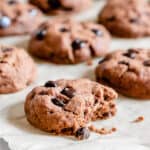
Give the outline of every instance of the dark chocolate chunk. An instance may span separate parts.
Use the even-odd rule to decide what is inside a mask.
[[[62,6],[61,5],[61,4],[59,0],[47,0],[47,1],[49,5],[52,9],[56,9]]]
[[[65,95],[70,98],[74,97],[75,91],[74,89],[68,87],[64,88],[61,92],[61,94]]]
[[[63,103],[64,102],[56,98],[54,98],[50,100],[54,103],[52,104],[54,104],[60,107],[64,107],[66,105]]]
[[[93,29],[91,30],[95,35],[99,36],[103,36],[103,35],[102,31],[101,31],[97,29]]]
[[[78,39],[77,39],[72,42],[72,46],[73,50],[77,50],[82,48],[85,47],[85,42]]]
[[[79,128],[76,132],[75,137],[79,139],[79,140],[88,139],[90,135],[90,133],[88,129],[84,127]]]
[[[147,60],[143,62],[144,66],[149,67],[150,67],[150,60]]]
[[[38,31],[36,35],[36,38],[39,40],[43,40],[47,32],[45,29],[41,29],[43,30]]]
[[[56,87],[57,86],[55,82],[53,81],[50,81],[46,82],[44,86],[47,87]]]

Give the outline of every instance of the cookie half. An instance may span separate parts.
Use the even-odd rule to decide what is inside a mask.
[[[97,79],[100,83],[104,83],[114,88],[122,94],[131,97],[139,98],[148,99],[150,98],[150,50],[142,49],[131,49],[127,50],[120,50],[107,55],[104,59],[100,61],[96,69],[96,75]]]
[[[113,35],[121,37],[134,38],[142,37],[146,36],[150,36],[150,5],[148,1],[146,0],[109,0],[106,5],[101,12],[98,19],[100,23],[104,25]]]
[[[40,86],[33,89],[28,95],[26,99],[25,106],[25,110],[27,119],[31,124],[40,129],[54,134],[71,135],[75,136],[80,139],[89,138],[89,132],[87,128],[87,123],[92,120],[105,119],[111,116],[115,115],[116,110],[115,103],[114,99],[117,99],[117,95],[115,91],[107,87],[95,82],[93,82],[87,79],[69,80],[61,79],[63,80],[52,81],[48,81],[44,86]]]
[[[45,12],[51,14],[59,14],[78,12],[86,9],[91,5],[92,1],[90,0],[29,0],[30,3],[33,4],[38,7]]]
[[[0,36],[17,35],[21,35],[30,33],[34,31],[39,25],[42,21],[43,20],[41,12],[33,6],[29,4],[21,3],[17,1],[13,0],[1,0],[0,3]]]
[[[41,25],[34,34],[31,39],[29,45],[29,50],[32,54],[36,56],[50,61],[55,63],[62,64],[73,64],[82,62],[92,58],[105,55],[109,50],[110,42],[110,36],[106,29],[102,26],[94,23],[89,22],[81,23],[70,20],[49,20]]]
[[[0,94],[11,93],[17,92],[18,91],[26,87],[34,81],[36,76],[36,67],[33,61],[30,57],[24,50],[9,46],[0,46]]]

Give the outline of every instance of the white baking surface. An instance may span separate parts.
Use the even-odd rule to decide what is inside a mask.
[[[87,77],[94,80],[94,69],[99,59],[95,59],[93,66],[87,66],[85,63],[77,65],[56,65],[52,64],[42,61],[36,61],[38,64],[38,77],[35,83],[26,89],[22,91],[15,94],[1,95],[0,98],[0,138],[2,138],[8,143],[10,150],[56,150],[60,149],[65,150],[77,150],[75,149],[87,150],[146,150],[150,149],[150,101],[142,101],[138,100],[130,99],[126,97],[120,96],[117,101],[117,105],[118,111],[115,117],[104,121],[92,122],[98,127],[117,127],[117,132],[110,135],[104,136],[99,135],[92,133],[91,137],[87,140],[83,141],[76,141],[72,138],[68,137],[57,137],[41,131],[31,126],[26,120],[23,105],[24,107],[24,101],[27,94],[34,86],[44,84],[48,80],[53,80],[63,78],[67,78],[71,79],[83,77]],[[137,39],[135,40],[119,39],[113,38],[111,50],[122,48],[126,49],[132,47],[150,47],[150,38]],[[20,47],[26,48],[28,42],[29,36],[22,36],[18,37],[0,38],[0,44],[4,44],[13,45]],[[104,2],[100,1],[96,2],[92,9],[77,16],[76,19],[81,20],[94,19],[97,14],[99,9],[103,6]],[[142,123],[131,123],[135,118],[142,115],[146,118]],[[6,143],[0,149],[6,148]]]

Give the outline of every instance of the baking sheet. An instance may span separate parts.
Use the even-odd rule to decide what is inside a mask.
[[[118,111],[115,117],[107,120],[93,122],[94,125],[98,127],[109,127],[107,128],[116,127],[118,131],[110,135],[104,136],[98,135],[93,132],[91,136],[88,140],[82,141],[77,141],[72,138],[68,137],[63,137],[53,136],[47,133],[41,131],[31,126],[26,120],[24,110],[24,101],[27,94],[32,88],[38,85],[44,84],[48,80],[54,80],[62,78],[72,79],[84,77],[94,80],[94,70],[97,63],[99,59],[95,59],[92,66],[88,66],[84,63],[77,65],[55,65],[47,62],[36,60],[38,67],[38,77],[36,81],[31,86],[24,90],[20,92],[14,94],[2,95],[0,97],[0,137],[7,141],[9,146],[13,150],[46,150],[50,149],[52,150],[63,149],[67,150],[80,149],[86,150],[90,149],[107,150],[126,150],[131,149],[142,150],[146,150],[150,149],[150,101],[143,101],[132,99],[126,97],[120,96],[117,101],[117,105]],[[112,43],[111,50],[123,48],[124,49],[134,47],[139,47],[150,48],[150,38],[135,39],[131,40],[125,39],[113,38]],[[20,47],[27,48],[29,36],[20,36],[18,37],[0,38],[0,44],[4,44],[13,45]],[[98,1],[93,5],[92,9],[77,16],[75,16],[75,19],[80,20],[85,20],[94,19],[98,13],[99,9],[104,5],[104,1]],[[140,123],[132,123],[133,120],[139,116],[144,116],[145,120]]]

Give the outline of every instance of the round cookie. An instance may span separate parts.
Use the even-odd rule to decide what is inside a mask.
[[[42,15],[40,11],[33,6],[29,4],[21,3],[17,2],[19,1],[11,0],[0,0],[0,36],[17,35],[21,35],[30,33],[34,31],[39,25],[42,21]]]
[[[104,55],[108,52],[110,43],[110,38],[109,34],[103,26],[96,24],[90,22],[80,23],[70,20],[60,20],[56,19],[54,20],[50,20],[42,24],[37,30],[32,37],[29,44],[29,50],[32,54],[36,56],[50,61],[55,63],[62,64],[73,64],[85,61],[92,58],[93,57],[103,56]]]
[[[11,93],[16,92],[24,88],[30,84],[35,79],[36,75],[36,67],[33,61],[30,57],[24,50],[9,46],[0,46],[0,94]]]
[[[113,35],[121,37],[134,38],[142,37],[150,35],[150,5],[148,1],[144,0],[109,0],[106,5],[100,13],[98,20],[99,20],[99,23],[103,24]]]
[[[47,13],[56,14],[61,14],[73,12],[78,12],[86,9],[91,5],[92,1],[90,0],[29,0],[30,3],[35,5],[36,6],[37,6],[42,10]]]
[[[104,59],[100,61],[96,69],[96,75],[97,79],[100,83],[104,83],[114,88],[122,94],[131,97],[139,98],[148,99],[150,98],[150,51],[145,49],[128,49],[130,50],[122,51],[117,51],[107,55]]]
[[[68,80],[62,79],[55,81],[50,81],[46,82],[44,86],[40,86],[33,89],[28,95],[26,99],[25,106],[25,111],[27,119],[31,124],[40,129],[54,134],[71,135],[75,136],[79,139],[84,139],[89,137],[89,132],[87,128],[87,123],[92,120],[105,119],[111,116],[115,115],[116,110],[115,103],[115,98],[117,98],[117,95],[115,91],[98,83],[86,79]]]

